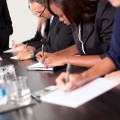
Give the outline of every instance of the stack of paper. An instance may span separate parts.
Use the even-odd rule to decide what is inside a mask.
[[[10,57],[10,59],[12,59],[17,60],[17,56],[14,56]]]
[[[78,89],[75,90],[68,93],[63,92],[65,91],[57,90],[55,91],[42,97],[41,96],[41,100],[46,102],[64,106],[71,107],[75,108],[91,100],[100,95],[113,88],[119,84],[118,82],[114,81],[107,80],[103,78],[99,78],[83,86]]]
[[[4,53],[10,53],[14,50],[10,49],[3,52]]]
[[[29,70],[53,70],[53,68],[52,67],[48,68],[46,68],[45,69],[44,64],[40,63],[36,63],[36,64],[31,65],[26,68]]]
[[[0,59],[1,62],[3,60],[1,56]]]

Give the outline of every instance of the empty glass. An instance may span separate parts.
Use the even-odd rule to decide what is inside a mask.
[[[17,79],[17,95],[18,93],[17,100],[19,101],[23,101],[27,99],[30,99],[31,97],[30,89],[28,85],[28,81],[26,76],[18,76]]]

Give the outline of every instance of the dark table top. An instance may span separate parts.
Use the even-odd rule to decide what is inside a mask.
[[[77,108],[76,109],[62,106],[51,104],[43,102],[39,102],[35,101],[36,104],[33,106],[28,107],[14,111],[13,111],[6,113],[0,115],[0,120],[120,120],[120,86],[117,86],[117,87],[96,98]],[[34,60],[19,61],[15,60],[11,60],[10,57],[13,55],[9,53],[4,53],[6,54],[0,54],[0,55],[3,59],[3,61],[0,61],[0,66],[6,65],[9,64],[14,64],[16,71],[17,76],[22,75],[24,75],[28,77],[28,82],[32,93],[33,92],[44,88],[47,86],[49,86],[55,84],[55,80],[58,75],[63,71],[65,71],[65,67],[56,68],[54,71],[28,71],[26,67],[36,62],[32,61]],[[72,66],[72,72],[81,72],[85,70],[85,68],[83,68]]]

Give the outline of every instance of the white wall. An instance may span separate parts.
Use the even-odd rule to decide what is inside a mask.
[[[23,41],[27,40],[33,37],[34,37],[35,31],[36,33],[37,21],[38,21],[36,17],[32,15],[32,14],[28,8],[28,0],[7,0],[9,10],[12,21],[14,31],[10,38],[10,45],[11,47],[12,39],[16,40],[14,41],[18,43],[19,43]]]

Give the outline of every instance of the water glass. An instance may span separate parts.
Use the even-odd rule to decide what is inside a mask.
[[[28,81],[26,76],[18,76],[17,79],[17,83],[16,81],[17,85],[17,95],[15,99],[15,101],[20,101],[21,102],[27,99],[30,99],[31,97],[30,89],[28,85]]]

